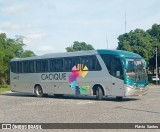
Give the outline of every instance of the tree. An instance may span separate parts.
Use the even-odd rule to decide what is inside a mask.
[[[145,57],[146,62],[149,64],[149,60],[154,56],[154,50],[157,45],[158,45],[158,41],[157,38],[156,38],[152,36],[147,32],[141,29],[137,29],[133,31],[131,31],[129,32],[119,36],[118,39],[119,40],[117,49],[129,51],[134,52],[140,54],[144,59]]]
[[[16,39],[12,39],[8,38],[7,37],[5,33],[1,33],[0,36],[0,85],[5,84],[6,82],[9,78],[9,63],[12,58],[19,57],[17,58],[25,57],[34,56],[35,54],[31,51],[24,51],[23,47],[25,44],[23,42],[23,37],[19,36],[16,37]]]
[[[156,24],[153,24],[151,29],[147,30],[148,33],[153,37],[157,38],[160,43],[160,25]]]
[[[0,33],[0,84],[4,84],[5,82],[5,72],[7,69],[6,65],[4,64],[4,60],[5,54],[4,47],[6,39],[6,34],[2,33],[1,35]]]
[[[72,44],[74,45],[69,47],[64,48],[68,51],[66,52],[71,52],[85,50],[94,50],[93,46],[90,44],[86,44],[85,42],[81,42],[76,41]]]
[[[156,24],[153,24],[151,29],[147,30],[147,32],[151,35],[153,39],[155,39],[158,43],[155,42],[155,46],[153,50],[154,54],[154,55],[151,59],[150,57],[150,61],[149,59],[151,69],[155,68],[156,67],[156,63],[154,62],[156,62],[155,47],[157,47],[158,51],[158,67],[160,67],[160,25]]]
[[[158,48],[158,54],[160,54],[160,25],[156,24],[153,24],[151,29],[147,30],[147,32],[151,35],[153,40],[155,41],[151,42],[154,44],[154,52],[156,47]]]
[[[22,58],[35,56],[34,52],[30,50],[25,50],[22,54],[21,56]]]

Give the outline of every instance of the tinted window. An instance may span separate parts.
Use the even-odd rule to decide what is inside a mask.
[[[28,63],[28,61],[24,61],[23,64],[23,72],[26,73],[27,73],[29,68]]]
[[[65,58],[64,61],[64,71],[71,71],[72,67],[72,58]]]
[[[29,73],[34,73],[35,72],[34,67],[34,61],[29,61]]]
[[[54,60],[49,60],[49,71],[56,72],[62,72],[63,70],[63,59],[52,59]]]
[[[108,55],[104,54],[106,55],[101,55],[102,58],[107,68],[109,73],[111,74],[111,62],[112,56]]]
[[[112,69],[111,71],[111,75],[118,78],[123,79],[123,73],[122,66],[121,62],[119,58],[113,57],[111,65],[112,66],[111,70]],[[117,76],[117,72],[119,72],[119,76]]]
[[[42,60],[41,63],[41,72],[47,72],[48,70],[48,60]]]
[[[94,70],[92,71],[96,70],[94,71],[101,70],[101,65],[100,67],[99,61],[98,61],[96,56],[92,56],[90,57],[89,58],[89,66],[90,70]]]
[[[74,57],[76,58],[72,58],[72,67],[74,66],[78,66],[76,65],[80,64],[80,58],[78,57]]]
[[[81,64],[83,64],[82,70],[84,70],[84,67],[87,66],[88,70],[90,70],[89,65],[89,57],[87,56],[83,57],[81,57]]]
[[[42,61],[38,60],[36,62],[36,72],[41,72],[41,62]]]
[[[56,59],[56,63],[54,65],[54,71],[59,71],[59,72],[63,71],[63,60],[61,59]]]
[[[16,72],[16,67],[17,63],[15,62],[11,62],[10,64],[11,68],[11,72],[17,73]]]
[[[106,55],[101,55],[102,58],[108,70],[111,75],[117,78],[123,79],[123,71],[121,61],[120,59],[110,55],[104,54]],[[117,72],[119,72],[119,76],[117,76]]]
[[[54,66],[56,62],[56,60],[49,60],[49,71],[53,72],[54,70]]]
[[[17,73],[22,73],[22,62],[17,62]]]
[[[87,66],[89,71],[94,71],[101,70],[101,68],[99,62],[100,61],[98,61],[96,56],[84,56],[86,57],[81,57],[81,64],[83,64],[83,66]]]
[[[80,58],[78,57],[71,57],[67,58],[64,58],[64,71],[66,72],[68,72],[66,71],[71,72],[72,69],[75,65],[77,67],[78,64],[80,64]]]

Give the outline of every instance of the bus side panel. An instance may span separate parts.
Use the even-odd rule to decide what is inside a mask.
[[[112,76],[112,95],[115,96],[122,96],[123,97],[125,93],[124,84],[124,80],[119,79]]]
[[[92,89],[94,85],[98,84],[102,86],[106,86],[106,84],[102,71],[89,71],[88,73],[84,78],[82,77],[77,78],[76,82],[77,82],[78,87],[80,88],[80,93],[84,95],[92,95],[93,93]],[[104,89],[105,91],[105,88]]]
[[[29,81],[31,80],[28,75],[19,74],[11,73],[10,75],[11,85],[10,83],[11,87],[11,91],[22,92],[32,93],[33,92],[33,88],[30,86],[33,86],[33,83]]]
[[[112,81],[112,77],[109,73],[107,68],[106,67],[105,63],[104,62],[100,56],[101,55],[97,55],[97,58],[101,66],[102,69],[99,73],[98,71],[97,77],[97,83],[100,84],[98,82],[101,82],[103,86],[104,91],[106,96],[108,96],[112,95],[112,87],[111,83]]]

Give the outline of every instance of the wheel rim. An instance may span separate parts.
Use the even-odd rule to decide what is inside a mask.
[[[43,94],[42,93],[42,92],[40,88],[37,88],[36,90],[36,94],[39,95]]]
[[[42,93],[42,92],[39,88],[38,91],[39,95],[43,94]]]
[[[96,92],[96,96],[98,99],[99,95],[99,90],[97,88]]]

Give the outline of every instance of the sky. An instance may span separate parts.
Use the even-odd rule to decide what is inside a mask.
[[[36,55],[40,55],[49,53],[66,52],[65,48],[72,45],[74,41],[85,42],[92,45],[96,49],[115,49],[118,45],[118,36],[125,33],[125,13],[126,15],[126,33],[137,28],[146,30],[150,28],[154,23],[160,24],[160,0],[0,0],[0,33],[6,33],[8,38],[17,38],[14,36],[18,35],[23,36],[25,45],[24,49],[28,50],[32,50]]]

